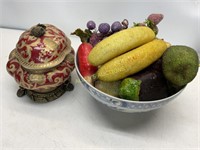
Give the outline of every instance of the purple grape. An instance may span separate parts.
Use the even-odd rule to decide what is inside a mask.
[[[94,46],[102,40],[102,37],[97,34],[98,33],[93,33],[90,38],[89,41],[89,43],[93,45]]]
[[[115,21],[111,26],[111,30],[114,32],[120,31],[122,29],[122,25],[119,21]]]
[[[87,22],[87,28],[90,30],[92,30],[96,28],[96,25],[94,21],[91,20]]]
[[[107,23],[101,23],[98,28],[99,32],[103,34],[107,34],[110,30],[110,25]]]

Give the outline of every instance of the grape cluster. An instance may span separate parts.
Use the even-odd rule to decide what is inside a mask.
[[[81,28],[76,29],[73,33],[70,34],[80,36],[81,42],[88,42],[94,46],[99,42],[105,38],[115,33],[128,28],[129,23],[127,19],[124,19],[122,22],[118,21],[113,22],[111,25],[107,23],[100,23],[97,27],[96,24],[93,20],[88,21],[86,25],[87,28],[85,30],[79,29]],[[146,26],[152,29],[157,36],[158,30],[158,25],[163,18],[164,16],[161,14],[150,14],[144,22],[137,23],[133,22],[133,27],[138,26]]]
[[[89,40],[89,44],[90,42],[93,46],[95,45],[102,40],[107,37],[111,35],[116,32],[120,31],[120,30],[128,28],[128,21],[129,20],[125,19],[121,22],[117,21],[113,22],[110,26],[108,23],[100,23],[98,26],[98,30],[96,27],[96,23],[93,21],[92,20],[88,21],[86,25],[88,30],[90,30],[92,34],[91,35],[90,39]]]

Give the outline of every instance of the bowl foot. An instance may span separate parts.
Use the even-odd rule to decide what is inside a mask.
[[[67,80],[67,81],[52,91],[44,93],[40,93],[32,90],[25,89],[21,87],[19,89],[17,92],[17,96],[20,97],[25,96],[23,95],[27,95],[34,101],[40,103],[44,103],[49,102],[55,100],[60,97],[67,91],[72,91],[74,88],[73,84],[70,83],[70,80]]]

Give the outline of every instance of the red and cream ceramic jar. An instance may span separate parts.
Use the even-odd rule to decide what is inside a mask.
[[[70,75],[74,68],[74,51],[72,47],[70,41],[63,32],[54,26],[49,24],[39,24],[27,30],[21,35],[15,49],[10,53],[9,60],[7,64],[7,70],[9,74],[13,76],[20,87],[17,93],[18,96],[22,96],[25,94],[29,95],[32,99],[36,101],[43,102],[51,101],[61,96],[65,91],[73,89],[73,85],[70,82]]]

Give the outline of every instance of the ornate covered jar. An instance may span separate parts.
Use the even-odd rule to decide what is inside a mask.
[[[13,76],[20,87],[20,88],[16,94],[20,97],[26,94],[31,97],[34,101],[41,102],[46,102],[54,100],[62,95],[66,91],[73,90],[73,86],[70,82],[70,75],[74,68],[74,51],[72,47],[70,41],[63,32],[54,26],[49,24],[39,24],[22,33],[16,45],[16,48],[10,53],[9,60],[7,64],[7,70],[9,74]]]

